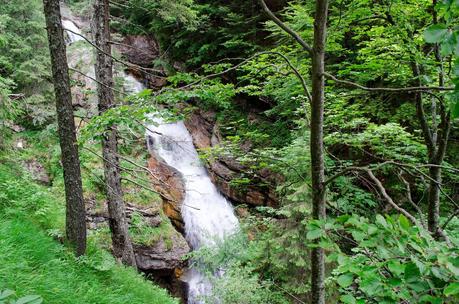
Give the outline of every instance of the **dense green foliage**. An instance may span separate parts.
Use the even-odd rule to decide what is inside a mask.
[[[388,1],[349,0],[330,3],[326,60],[327,72],[347,83],[326,79],[325,114],[326,175],[330,177],[347,167],[356,166],[364,170],[348,171],[328,183],[327,203],[328,221],[311,221],[309,126],[310,103],[304,87],[311,89],[311,59],[301,46],[263,14],[256,1],[166,0],[117,0],[111,2],[112,26],[120,34],[152,35],[159,43],[160,55],[148,67],[165,69],[168,84],[158,92],[145,91],[125,99],[123,104],[88,122],[80,135],[85,190],[100,209],[104,203],[101,160],[86,149],[103,135],[106,126],[115,122],[120,126],[120,152],[131,157],[122,161],[123,177],[132,179],[133,161],[146,161],[140,122],[148,114],[166,106],[163,116],[171,120],[181,119],[197,109],[215,113],[220,145],[200,151],[203,161],[210,162],[223,157],[237,160],[244,169],[230,184],[240,191],[249,186],[276,187],[280,206],[251,208],[241,219],[241,231],[212,247],[202,248],[192,254],[196,264],[206,272],[213,285],[213,291],[205,300],[209,303],[307,303],[310,295],[310,251],[315,241],[327,251],[327,297],[330,303],[457,303],[459,299],[459,221],[456,217],[459,197],[457,118],[459,114],[459,5],[457,1],[398,0]],[[8,236],[0,241],[0,272],[9,274],[0,282],[0,289],[15,289],[19,296],[36,293],[49,303],[68,303],[75,297],[82,303],[144,303],[157,299],[158,303],[168,303],[172,300],[129,270],[116,265],[107,252],[99,249],[100,244],[108,246],[108,230],[103,228],[93,233],[89,256],[77,260],[49,236],[62,239],[62,183],[55,129],[51,118],[46,43],[39,1],[27,0],[20,3],[0,1],[0,128],[16,123],[28,128],[47,127],[39,131],[22,133],[34,148],[15,155],[20,160],[38,158],[52,175],[53,187],[47,188],[32,183],[17,170],[6,151],[0,158],[0,213],[7,219],[0,221],[0,234]],[[452,117],[449,144],[442,162],[440,223],[447,240],[432,236],[424,226],[429,212],[430,152],[419,115],[418,96],[432,133],[442,128],[443,111]],[[308,42],[313,39],[314,1],[269,1],[276,15]],[[147,225],[141,215],[134,213],[130,229],[133,241],[150,246],[163,238],[167,247],[172,224],[162,214],[163,224],[154,228]],[[125,181],[126,197],[133,202],[159,202],[158,196],[141,191]],[[451,90],[422,93],[401,90],[366,90],[361,88],[391,88],[445,86]],[[88,1],[67,1],[87,15],[90,10]],[[262,171],[280,177],[273,186],[258,176]],[[387,199],[386,195],[415,219],[404,217]],[[383,194],[366,170],[370,170],[385,189]],[[148,175],[135,175],[148,188]]]
[[[148,32],[153,33],[160,43],[166,58],[158,58],[156,64],[160,66],[165,64],[169,65],[167,58],[185,63],[190,66],[197,67],[211,60],[217,60],[222,58],[238,56],[242,54],[250,54],[256,47],[250,40],[259,39],[257,32],[257,24],[260,19],[256,5],[249,1],[194,1],[190,0],[168,1],[130,0],[126,1],[119,1],[114,4],[112,9],[114,14],[125,18],[118,21],[120,29],[127,33],[143,33]]]
[[[0,1],[0,219],[0,304],[41,303],[177,303],[166,291],[156,286],[134,270],[119,265],[109,252],[110,239],[108,228],[91,232],[88,255],[77,259],[64,244],[65,203],[59,145],[54,117],[54,98],[51,92],[48,47],[41,0]],[[100,159],[86,150],[81,157],[84,176],[85,195],[96,203],[95,208],[100,208],[104,199],[100,184],[103,173]],[[166,238],[172,224],[165,218],[159,230],[148,231],[148,236],[141,228],[138,235],[133,233],[134,238],[141,238],[139,243]],[[132,202],[153,203],[159,201],[156,195],[127,186],[125,196]],[[42,165],[52,185],[39,185],[33,180],[35,172],[27,172],[24,168],[33,161]],[[140,158],[145,157],[145,152],[130,148],[131,154]]]
[[[46,32],[43,26],[44,22],[41,1],[23,1],[19,3],[5,0],[0,2],[0,107],[0,118],[2,122],[6,119],[11,119],[14,114],[28,117],[31,125],[40,125],[50,120],[53,114],[50,90],[49,76],[50,70],[47,46]],[[11,94],[19,94],[16,96],[8,96]]]

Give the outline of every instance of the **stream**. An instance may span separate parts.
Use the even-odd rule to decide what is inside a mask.
[[[227,236],[232,234],[238,229],[239,225],[232,206],[220,193],[211,180],[194,147],[191,135],[182,121],[167,123],[158,118],[150,117],[151,122],[146,133],[149,152],[180,172],[185,184],[185,198],[181,208],[182,217],[185,224],[185,236],[192,249],[196,250],[204,246],[212,246]],[[204,303],[201,299],[210,293],[212,287],[210,283],[198,268],[191,267],[182,278],[188,283],[188,304],[199,304]],[[134,76],[123,73],[125,90],[130,93],[137,93],[145,88]],[[63,20],[63,26],[77,33],[81,33],[80,29],[70,20]],[[82,39],[79,35],[67,31],[67,43],[71,44]],[[222,275],[224,271],[220,271],[218,275]]]

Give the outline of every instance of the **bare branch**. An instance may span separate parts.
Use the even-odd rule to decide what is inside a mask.
[[[431,91],[453,91],[455,87],[432,86],[420,86],[414,87],[392,88],[374,88],[366,87],[362,85],[349,81],[345,80],[341,80],[329,73],[325,72],[323,75],[327,78],[332,80],[338,83],[343,84],[367,91],[380,92],[408,92]]]
[[[374,175],[372,170],[368,169],[363,169],[368,175],[373,182],[375,182],[376,185],[379,191],[388,203],[395,209],[404,215],[411,221],[416,225],[419,225],[419,221],[408,212],[407,211],[396,204],[389,195],[379,179]]]
[[[21,93],[17,94],[9,94],[7,95],[10,99],[15,100],[21,99],[25,98],[25,94]]]
[[[459,209],[457,209],[454,213],[450,215],[450,216],[445,222],[442,227],[442,230],[445,230],[453,218],[459,215]]]
[[[83,35],[67,28],[64,28],[64,30],[79,36],[82,38],[89,44],[103,54],[110,57],[117,62],[125,66],[134,70],[139,71],[145,74],[155,77],[161,78],[165,78],[166,77],[160,75],[154,74],[147,72],[150,71],[155,72],[163,74],[164,72],[160,70],[149,68],[142,67],[138,65],[128,62],[122,60],[112,55],[107,53],[96,45],[86,37]]]
[[[424,228],[427,229],[427,226],[425,221],[421,210],[417,204],[415,204],[412,198],[411,192],[411,188],[410,184],[403,176],[403,171],[400,171],[398,175],[401,180],[405,185],[406,187],[407,199],[410,204],[417,212],[421,223]]]
[[[359,167],[351,166],[344,169],[327,180],[324,183],[325,186],[337,178],[343,175],[348,172],[355,171],[360,171],[365,172],[376,185],[378,191],[383,197],[394,209],[398,211],[404,215],[412,222],[416,225],[423,226],[418,220],[407,211],[396,204],[387,192],[381,182],[374,174],[372,170],[368,167]],[[389,161],[377,165],[376,168],[389,164],[394,162]]]
[[[101,82],[90,76],[76,69],[69,67],[69,71],[70,70],[79,74],[101,85],[111,89],[116,92],[122,95],[128,96],[129,94],[126,93],[122,91],[116,89],[106,84]]]
[[[305,50],[311,55],[313,51],[311,46],[302,39],[299,35],[299,34],[290,28],[278,18],[275,15],[268,7],[264,1],[265,0],[259,0],[259,2],[265,12],[272,21],[276,24],[283,30],[297,41],[303,48]]]

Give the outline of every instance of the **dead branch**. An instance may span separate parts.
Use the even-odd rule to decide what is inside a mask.
[[[442,230],[445,230],[453,218],[459,215],[459,209],[457,209],[454,213],[449,216],[449,217],[442,226]]]
[[[377,88],[372,88],[361,85],[357,83],[346,80],[342,80],[337,78],[328,72],[322,73],[325,77],[334,81],[337,83],[346,85],[354,87],[363,90],[367,91],[380,92],[409,92],[432,91],[452,91],[456,88],[453,87],[435,86],[420,86],[414,87],[392,88],[383,88],[385,87]]]
[[[313,50],[312,51],[312,47],[301,38],[298,33],[297,33],[280,20],[268,7],[264,1],[265,0],[259,0],[259,3],[265,12],[271,20],[283,30],[297,41],[303,48],[305,50],[311,55]]]
[[[97,80],[94,78],[76,69],[69,67],[68,69],[81,75],[101,85],[111,89],[116,92],[122,95],[128,96],[129,94],[126,93],[110,86]]]
[[[424,228],[427,229],[427,226],[425,221],[421,210],[417,204],[415,204],[412,198],[411,192],[411,188],[410,184],[403,176],[403,171],[398,172],[398,176],[400,179],[405,185],[406,189],[406,193],[407,199],[409,203],[417,212],[421,223]]]
[[[117,58],[111,54],[106,53],[106,52],[97,46],[91,41],[88,38],[81,34],[66,28],[63,29],[65,30],[79,36],[85,40],[85,42],[86,42],[103,54],[110,57],[115,61],[125,66],[134,70],[139,71],[145,74],[152,76],[153,77],[164,78],[166,77],[157,74],[153,74],[148,72],[149,71],[155,72],[163,74],[164,72],[160,70],[149,68],[142,67],[138,65],[128,62],[122,60],[118,58]]]

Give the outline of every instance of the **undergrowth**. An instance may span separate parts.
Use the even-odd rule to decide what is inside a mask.
[[[64,223],[64,196],[59,182],[53,183],[53,187],[47,187],[34,183],[29,175],[23,171],[18,162],[11,159],[11,151],[2,151],[0,157],[0,290],[14,290],[18,296],[33,294],[40,295],[46,303],[154,303],[163,304],[176,302],[166,291],[153,285],[134,270],[117,264],[108,251],[101,249],[99,241],[96,241],[97,234],[90,234],[88,242],[88,251],[86,256],[77,259],[65,246],[59,243],[56,239],[62,239]],[[29,152],[24,154],[14,153],[19,158],[28,156]],[[40,159],[40,147],[36,146],[34,149]],[[30,144],[33,140],[28,138]]]

